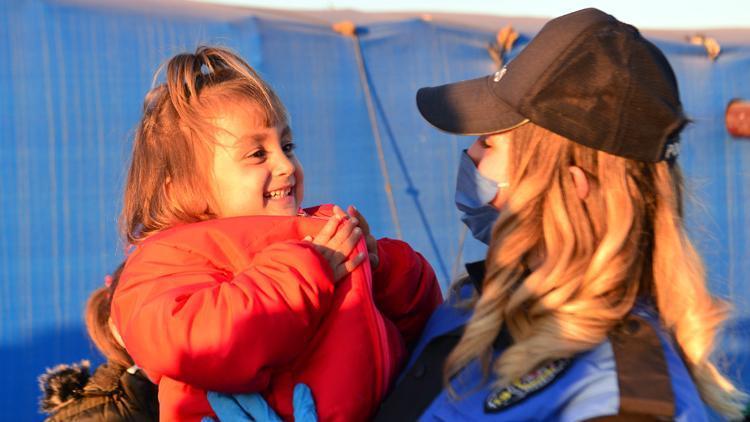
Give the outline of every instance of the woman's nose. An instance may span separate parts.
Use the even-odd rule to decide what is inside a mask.
[[[480,137],[468,148],[467,153],[476,166],[480,162],[484,155],[486,149],[483,137]]]

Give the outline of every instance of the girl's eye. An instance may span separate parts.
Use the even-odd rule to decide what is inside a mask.
[[[249,153],[244,157],[247,158],[258,160],[263,160],[266,156],[266,151],[262,149],[260,149]]]
[[[296,148],[296,144],[290,142],[283,145],[282,148],[284,152],[284,153],[289,154],[293,153],[293,152]]]

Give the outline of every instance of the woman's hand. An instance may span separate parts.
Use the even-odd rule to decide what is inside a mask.
[[[338,282],[351,272],[360,264],[365,260],[365,253],[360,253],[351,259],[347,259],[349,255],[360,239],[363,233],[362,229],[358,227],[359,221],[355,218],[351,218],[342,211],[337,205],[334,209],[334,214],[315,237],[307,236],[304,240],[311,242],[319,253],[327,260],[333,271],[334,277],[334,282]]]
[[[267,403],[259,393],[239,394],[228,394],[212,392],[207,392],[207,398],[214,412],[221,422],[228,421],[256,421],[281,422],[282,420]],[[294,420],[298,422],[317,422],[317,413],[311,391],[305,384],[298,384],[294,387],[293,396],[293,410]],[[214,418],[206,417],[201,422],[215,422]]]

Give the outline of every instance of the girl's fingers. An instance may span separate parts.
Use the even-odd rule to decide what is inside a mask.
[[[346,271],[346,273],[350,273],[351,272],[364,261],[367,257],[367,255],[363,253],[360,253],[350,260],[346,261],[343,265]]]
[[[362,234],[361,228],[355,227],[347,238],[342,241],[340,245],[335,250],[342,255],[344,260],[348,257],[351,252],[355,247],[357,243],[360,239]]]
[[[338,250],[340,245],[344,243],[352,234],[352,232],[358,227],[349,220],[345,220],[339,225],[335,234],[330,240],[327,245],[329,248],[333,249]]]
[[[359,224],[366,236],[370,234],[370,228],[368,223],[364,216],[353,206],[349,206],[348,211],[350,215],[358,220]]]
[[[336,217],[330,217],[328,221],[318,233],[312,241],[316,244],[321,245],[325,245],[329,243],[331,239],[336,233],[338,227],[341,220]]]
[[[357,226],[360,224],[359,218],[347,215],[340,207],[334,206],[333,211],[334,215],[329,219],[320,231],[311,241],[318,251],[329,263],[334,272],[334,280],[338,281],[368,258],[368,254],[361,253],[350,260],[348,258],[363,235],[363,229]],[[304,239],[308,240],[309,236]]]
[[[350,219],[355,225],[359,225],[359,221],[356,217],[355,215],[350,212],[349,211],[354,207],[350,206],[348,207],[348,211],[344,213],[343,209],[338,206],[334,206],[333,211],[334,209],[334,214],[344,220]]]
[[[365,237],[366,243],[370,258],[369,258],[373,269],[377,268],[379,264],[379,261],[377,245],[377,241],[371,234],[369,224],[363,215],[353,206],[349,206],[347,210],[353,217],[359,221],[359,226],[362,230]]]
[[[339,281],[345,277],[346,275],[350,273],[366,259],[366,255],[363,253],[359,253],[353,258],[344,262],[337,266],[334,270],[334,280]]]
[[[349,216],[344,212],[342,208],[341,209],[338,205],[334,205],[333,210],[334,215],[340,218],[345,218]]]
[[[312,243],[312,245],[317,252],[327,261],[331,264],[331,258],[333,254],[333,251],[332,251],[326,247]]]

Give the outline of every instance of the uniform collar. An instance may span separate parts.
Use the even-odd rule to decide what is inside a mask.
[[[465,267],[472,285],[477,293],[481,294],[482,286],[485,274],[485,260],[483,260],[465,264]],[[504,326],[493,343],[493,349],[496,351],[501,351],[507,348],[512,343],[512,339],[506,328]],[[462,333],[464,327],[460,327],[459,333]]]
[[[478,261],[465,264],[465,267],[472,284],[477,292],[481,294],[482,284],[484,279],[485,273],[485,260],[480,260],[482,261]]]

